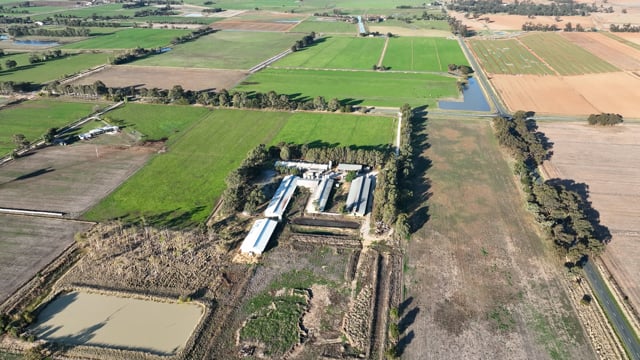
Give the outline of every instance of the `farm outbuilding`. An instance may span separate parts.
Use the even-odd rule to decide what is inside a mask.
[[[277,225],[277,221],[265,218],[256,221],[242,243],[240,249],[242,253],[254,255],[258,255],[262,254],[268,243]]]
[[[346,172],[353,171],[358,172],[362,171],[363,166],[358,164],[350,164],[342,163],[337,166],[336,170],[342,172]]]
[[[347,199],[346,206],[348,211],[360,216],[364,216],[366,213],[368,202],[374,176],[368,175],[356,177],[351,183],[351,185]]]
[[[297,186],[297,181],[299,177],[293,175],[289,175],[284,178],[280,184],[264,213],[266,218],[278,218],[278,220],[282,220],[283,215],[289,202],[290,201]]]
[[[315,211],[320,212],[324,211],[329,198],[329,197],[334,181],[331,177],[325,176],[320,182],[320,183],[315,190],[313,198],[313,206]]]

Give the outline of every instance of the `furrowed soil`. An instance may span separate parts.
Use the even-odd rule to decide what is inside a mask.
[[[38,151],[30,155],[11,162],[3,166],[0,173],[0,207],[63,212],[72,217],[76,217],[112,191],[142,166],[154,151],[152,147],[102,145],[87,143],[77,143],[72,145],[49,147]],[[127,135],[101,135],[106,139]],[[92,141],[101,141],[100,137]]]
[[[424,198],[429,198],[419,212],[421,219],[414,215],[412,221],[418,229],[407,244],[404,280],[406,299],[400,308],[400,329],[402,333],[398,347],[404,359],[590,359],[595,357],[567,294],[567,281],[562,272],[561,263],[536,233],[532,216],[525,211],[523,198],[514,181],[510,168],[495,140],[489,122],[438,120],[428,120],[425,135],[430,146],[422,156],[431,160],[431,167],[426,171],[424,181],[431,186]]]
[[[550,162],[545,163],[544,169],[550,177],[558,177],[588,184],[589,198],[593,206],[600,214],[600,223],[607,227],[613,236],[612,240],[607,246],[602,259],[631,304],[636,310],[636,315],[640,308],[640,281],[637,276],[640,272],[640,262],[628,260],[640,258],[640,178],[640,125],[632,124],[610,127],[590,126],[585,123],[563,123],[539,122],[539,128],[553,143],[553,156]]]

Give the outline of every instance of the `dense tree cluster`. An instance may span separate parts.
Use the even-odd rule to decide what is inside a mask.
[[[128,63],[148,56],[152,54],[159,54],[162,52],[161,48],[147,49],[138,47],[117,55],[109,60],[112,65],[118,65]]]
[[[472,36],[475,33],[471,30],[459,20],[458,20],[454,17],[449,17],[448,22],[451,32],[457,35],[464,37]]]
[[[448,64],[448,70],[449,72],[459,74],[465,76],[470,74],[474,72],[472,68],[470,66],[466,65],[465,65]]]
[[[218,7],[216,8],[210,8],[204,9],[203,8],[202,13],[216,13],[226,11],[223,9]]]
[[[22,92],[30,92],[38,89],[39,86],[30,82],[23,82],[5,81],[0,83],[0,94],[7,95]]]
[[[21,26],[15,25],[11,26],[7,29],[7,33],[11,36],[15,37],[26,36],[36,36],[59,37],[85,37],[90,35],[90,29],[86,28],[81,28],[67,27],[63,29],[53,29],[31,26]]]
[[[174,11],[169,7],[164,7],[162,8],[145,9],[143,10],[137,11],[134,13],[134,17],[160,16],[169,16],[176,15],[180,14],[176,11]]]
[[[38,53],[31,53],[29,57],[29,63],[32,64],[44,62],[56,59],[62,58],[68,55],[69,54],[64,53],[59,49],[54,49],[56,50],[51,50],[46,52],[37,54]]]
[[[203,27],[193,31],[189,34],[177,37],[171,40],[171,44],[175,45],[195,40],[202,36],[214,33],[218,30],[208,27]]]
[[[612,24],[610,25],[609,30],[612,32],[640,32],[640,26],[636,25],[632,25],[628,23],[622,25]]]
[[[466,13],[488,14],[505,13],[512,15],[541,16],[586,16],[593,12],[605,11],[609,9],[599,8],[594,5],[596,4],[580,3],[572,1],[564,2],[552,2],[548,4],[526,1],[516,1],[512,3],[503,3],[502,0],[479,1],[473,0],[455,0],[446,7],[450,10]]]
[[[591,125],[614,125],[619,124],[623,122],[623,118],[621,114],[605,113],[599,114],[591,114],[588,118],[588,123]]]
[[[31,18],[29,17],[18,17],[10,16],[0,15],[0,24],[29,24],[33,22]]]
[[[256,189],[255,185],[252,185],[252,181],[258,176],[263,168],[270,159],[268,150],[263,143],[249,152],[239,168],[235,169],[227,176],[225,180],[227,187],[222,195],[222,199],[221,210],[223,214],[230,214],[234,212],[242,210],[247,201],[248,197],[253,193],[254,197],[259,198],[259,194],[254,192]]]
[[[305,36],[301,39],[296,41],[292,46],[290,50],[294,52],[302,49],[314,43],[316,34],[314,33],[316,32],[311,32],[310,34]]]
[[[538,177],[536,168],[547,158],[544,135],[538,132],[534,120],[526,120],[527,116],[526,112],[517,112],[512,120],[499,117],[494,118],[493,124],[499,143],[507,148],[514,154],[517,161],[513,171],[519,176],[524,190],[527,195],[527,207],[535,216],[554,244],[560,255],[569,259],[570,267],[579,262],[587,255],[601,254],[610,235],[604,234],[592,208],[586,198],[586,194],[581,194],[576,190],[579,186],[573,182],[556,179],[543,181]]]
[[[557,25],[555,24],[542,24],[540,23],[536,24],[532,22],[528,21],[530,22],[525,22],[521,27],[523,31],[541,31],[545,32],[550,31],[558,31],[559,29]]]

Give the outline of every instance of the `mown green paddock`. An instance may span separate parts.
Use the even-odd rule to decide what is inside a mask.
[[[30,141],[37,139],[46,133],[48,129],[54,127],[59,128],[77,120],[92,113],[95,107],[103,104],[92,102],[66,102],[51,100],[37,100],[26,102],[0,110],[0,156],[4,155],[12,151],[15,147],[12,138],[14,134],[23,134]]]
[[[555,33],[535,33],[520,37],[521,41],[561,75],[576,75],[594,73],[599,73],[619,71],[619,69],[602,59],[594,55],[588,51]]]
[[[455,97],[459,96],[455,78],[428,74],[363,71],[319,70],[265,69],[249,77],[235,89],[245,91],[254,91],[267,92],[271,90],[297,98],[306,98],[311,99],[317,96],[323,96],[328,101],[333,98],[337,98],[344,104],[371,106],[399,107],[406,103],[414,107],[425,105],[436,107],[437,99]]]
[[[313,17],[303,21],[288,32],[309,33],[313,31],[317,33],[339,33],[356,35],[358,32],[357,24],[349,23],[335,19],[337,21],[332,21],[333,19],[329,18],[325,19]]]
[[[401,37],[390,39],[383,61],[383,65],[389,67],[393,70],[428,71],[444,72],[448,71],[448,64],[468,65],[467,61],[457,41],[443,38],[431,37],[432,38],[412,37]]]
[[[448,22],[443,20],[427,20],[413,19],[408,22],[402,20],[392,19],[390,20],[386,20],[382,22],[373,24],[373,23],[368,24],[372,26],[391,27],[398,27],[415,30],[419,29],[426,30],[437,30],[450,31],[450,28]],[[427,11],[432,13],[434,11]]]
[[[517,40],[513,39],[506,39],[504,40],[470,40],[469,44],[479,61],[481,65],[488,73],[497,74],[521,74],[552,75],[556,73],[546,65]]]
[[[382,38],[369,38],[330,36],[318,39],[311,47],[304,48],[289,55],[273,64],[273,67],[293,67],[326,69],[372,69],[372,66],[377,64],[382,52],[385,40]]]
[[[227,69],[248,69],[269,58],[291,47],[298,40],[303,37],[299,34],[268,32],[221,31],[213,34],[202,37],[194,41],[174,46],[171,51],[134,62],[132,65],[189,67],[200,68]]]
[[[107,35],[99,36],[95,36],[85,40],[70,44],[64,45],[61,49],[130,49],[138,47],[145,48],[155,48],[169,45],[172,39],[192,32],[189,30],[159,29],[151,29],[133,28],[119,31]]]
[[[19,53],[2,57],[3,68],[0,72],[0,82],[10,81],[19,82],[32,82],[38,84],[62,78],[67,75],[71,75],[89,68],[108,63],[108,58],[113,55],[109,52],[103,53],[84,53],[70,54],[64,58],[56,59],[41,63],[34,64],[30,64],[28,60],[31,53]],[[16,60],[18,66],[12,69],[8,69],[3,63],[10,59]],[[47,49],[42,51],[35,51],[36,54],[48,51]]]
[[[176,109],[188,123],[184,131],[174,132],[171,126],[164,126],[165,130],[157,130],[160,126],[150,124],[154,115],[160,125],[170,122],[173,115],[165,111],[163,106],[127,104],[125,108],[109,115],[139,129],[149,126],[159,132],[156,136],[169,134],[168,151],[155,157],[124,184],[83,216],[85,219],[97,221],[119,218],[129,221],[140,221],[142,217],[146,223],[160,226],[185,227],[200,224],[206,219],[225,188],[224,179],[231,170],[237,168],[248,152],[257,145],[285,141],[298,143],[320,141],[332,144],[370,146],[390,143],[394,129],[394,120],[387,118],[334,114],[270,112],[225,109],[201,112],[202,108],[178,106],[167,106]],[[138,124],[141,120],[136,114],[147,113],[147,118]],[[342,129],[344,134],[330,130],[336,127]],[[308,126],[314,126],[318,131],[312,131]]]

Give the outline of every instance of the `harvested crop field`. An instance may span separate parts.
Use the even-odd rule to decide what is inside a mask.
[[[536,74],[547,75],[556,74],[541,59],[537,57],[525,47],[516,39],[506,39],[502,40],[470,40],[468,42],[481,65],[488,74]]]
[[[73,243],[75,233],[85,231],[92,225],[88,223],[59,219],[27,216],[9,215],[0,214],[0,304],[3,301],[44,267],[52,261],[65,249]]]
[[[149,48],[160,47],[169,45],[171,40],[177,37],[188,34],[189,30],[159,29],[152,29],[135,28],[118,31],[108,35],[91,37],[89,39],[66,45],[62,48],[67,49],[130,49],[138,47]]]
[[[83,345],[122,349],[140,350],[162,355],[175,354],[182,350],[201,317],[203,310],[201,306],[194,304],[183,304],[160,302],[84,292],[72,292],[59,295],[42,309],[38,316],[37,322],[30,330],[39,338],[52,342],[58,342],[69,345]]]
[[[242,71],[187,68],[158,67],[154,66],[134,66],[121,65],[117,66],[110,66],[104,70],[79,79],[74,83],[79,84],[92,84],[96,81],[101,80],[107,87],[124,87],[133,86],[144,87],[149,89],[153,88],[170,89],[175,85],[181,85],[184,89],[193,90],[214,89],[218,90],[223,89],[229,89],[234,86],[246,76],[246,72]]]
[[[640,70],[640,50],[635,49],[611,38],[599,33],[562,33],[562,36],[583,48],[623,70],[633,71],[634,70]]]
[[[548,114],[573,115],[585,115],[603,112],[611,112],[634,118],[640,117],[640,109],[636,106],[635,101],[638,97],[638,86],[640,86],[640,78],[624,72],[559,77],[553,76],[517,75],[493,75],[491,81],[501,98],[512,111],[521,110],[533,111]]]
[[[563,279],[561,264],[551,252],[551,244],[545,244],[536,233],[534,219],[524,208],[524,199],[515,184],[510,166],[499,149],[489,123],[485,121],[454,121],[446,120],[428,120],[426,131],[431,147],[422,154],[432,161],[432,166],[426,170],[424,182],[430,184],[426,201],[411,220],[419,228],[407,245],[407,267],[404,277],[407,299],[404,303],[400,324],[402,335],[400,342],[404,359],[546,359],[595,358],[567,293],[567,279]]]
[[[616,33],[615,36],[619,37],[625,40],[629,41],[638,45],[640,45],[640,33]]]
[[[553,155],[550,162],[545,163],[544,168],[549,176],[569,179],[588,185],[589,198],[593,206],[600,214],[601,224],[607,227],[613,236],[612,242],[608,245],[602,258],[610,271],[625,293],[636,310],[640,309],[640,262],[633,260],[640,258],[640,174],[640,124],[627,124],[611,127],[589,126],[585,123],[547,122],[538,122],[539,128],[553,144]]]
[[[112,191],[146,162],[155,149],[144,147],[128,147],[95,145],[83,143],[78,143],[74,145],[50,147],[40,150],[26,157],[17,159],[3,166],[0,173],[0,207],[64,212],[71,217],[76,217]]]

